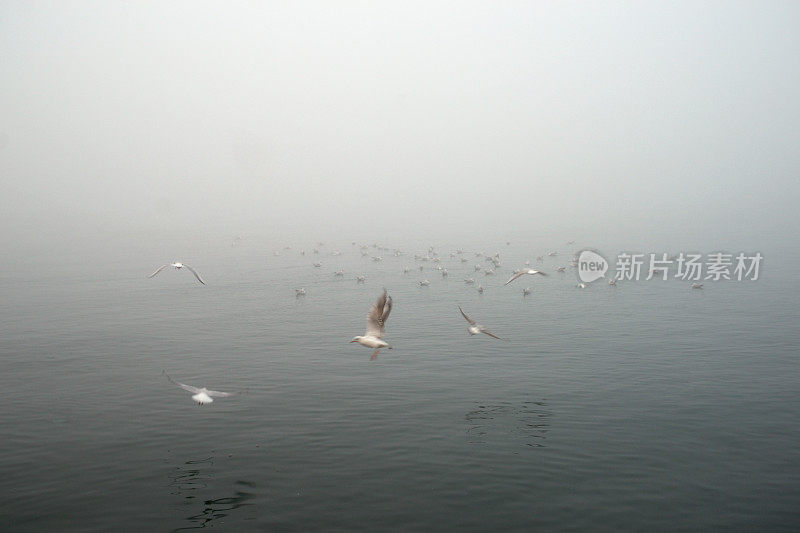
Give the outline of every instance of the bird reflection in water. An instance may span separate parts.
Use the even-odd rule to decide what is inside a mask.
[[[213,526],[212,522],[228,517],[231,512],[244,506],[253,505],[247,502],[253,498],[253,493],[248,490],[256,486],[251,482],[239,480],[235,482],[232,495],[225,497],[203,500],[201,511],[185,518],[191,525],[176,528],[171,531],[182,531],[203,528]],[[179,467],[177,475],[173,479],[171,485],[174,489],[171,493],[175,495],[182,495],[193,505],[197,505],[192,501],[199,496],[194,492],[212,486],[213,474],[208,470],[214,465],[212,457],[200,460],[185,462],[186,467]]]

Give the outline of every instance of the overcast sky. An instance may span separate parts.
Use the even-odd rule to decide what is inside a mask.
[[[272,228],[313,236],[335,230],[361,238],[399,231],[423,236],[473,227],[501,233],[510,227],[550,227],[697,226],[797,232],[800,165],[800,2],[126,2],[103,0],[95,2],[0,1],[0,235],[5,245],[21,238],[57,239],[89,227],[115,232],[245,233]]]

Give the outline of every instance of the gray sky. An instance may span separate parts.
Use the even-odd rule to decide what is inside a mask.
[[[423,236],[478,228],[500,234],[516,227],[618,230],[633,227],[750,231],[752,236],[797,227],[800,157],[800,2],[178,2],[18,2],[0,1],[0,237],[6,246],[24,236],[45,241],[94,227],[108,232],[235,233],[285,231],[311,236],[336,233],[364,239],[397,231]]]

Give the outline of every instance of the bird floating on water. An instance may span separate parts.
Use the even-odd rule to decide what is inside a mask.
[[[301,288],[299,289],[295,289],[296,293],[296,296],[304,296],[306,295],[306,291],[305,288]]]
[[[350,343],[356,342],[364,346],[375,349],[369,360],[374,360],[377,356],[381,348],[393,349],[390,345],[382,339],[385,329],[385,323],[392,309],[392,300],[384,288],[384,290],[368,313],[366,319],[366,333],[362,336],[357,336],[352,339]]]
[[[204,387],[200,388],[185,384],[174,380],[164,371],[161,372],[164,374],[170,382],[180,387],[189,392],[193,393],[192,399],[200,405],[203,405],[207,403],[211,403],[214,401],[212,397],[228,397],[237,395],[239,393],[232,393],[210,390]]]
[[[172,263],[163,265],[150,275],[149,274],[148,278],[152,278],[164,269],[170,266],[175,267],[176,270],[179,270],[184,267],[191,271],[200,283],[205,284],[205,283],[197,271],[193,268],[187,264],[182,263],[177,261]]]
[[[703,284],[701,283],[693,283],[691,286],[691,288],[696,289],[701,289],[703,288]]]
[[[462,315],[467,321],[470,325],[468,327],[468,332],[472,335],[483,333],[487,335],[497,339],[502,339],[489,331],[483,326],[477,323],[464,313],[463,309],[459,305],[458,307]]]

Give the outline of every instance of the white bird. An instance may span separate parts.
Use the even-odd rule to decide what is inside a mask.
[[[189,392],[194,393],[192,399],[200,405],[203,405],[207,403],[211,403],[214,401],[212,397],[228,397],[237,395],[239,393],[230,393],[211,390],[207,389],[204,387],[200,388],[185,384],[174,380],[164,371],[162,372],[170,382],[180,387]]]
[[[484,292],[484,288],[479,284],[477,288],[477,291],[482,294]]]
[[[375,349],[369,360],[374,360],[377,356],[381,348],[393,349],[390,345],[382,339],[385,328],[385,323],[392,309],[392,298],[387,296],[385,288],[382,294],[370,310],[366,318],[366,333],[362,336],[357,336],[352,339],[350,343],[356,342],[364,346]]]
[[[358,284],[359,283],[364,283],[366,278],[364,277],[366,276],[357,276],[356,280]]]
[[[616,285],[616,278],[610,278],[608,282],[609,285],[614,286]]]
[[[556,270],[557,272],[561,272],[561,273],[565,272],[565,267],[561,266],[559,267],[557,267]]]
[[[577,284],[577,288],[584,289],[588,286],[585,283],[581,282]]]
[[[459,309],[463,317],[467,320],[470,325],[468,328],[468,332],[472,335],[483,333],[497,339],[502,339],[498,337],[489,331],[483,326],[477,323],[465,314],[463,310],[459,305]]]
[[[426,279],[423,280],[419,282],[420,286],[428,286],[430,285],[430,281]]]
[[[187,264],[185,264],[176,261],[172,263],[163,265],[150,275],[149,274],[148,278],[152,278],[160,272],[165,268],[169,266],[173,266],[178,270],[185,267],[194,274],[194,275],[200,283],[205,284],[198,272],[193,268]]]
[[[445,277],[448,275],[448,272],[446,268],[442,270],[442,276]]]
[[[295,289],[296,293],[296,296],[302,296],[306,295],[306,290],[303,288],[299,288],[301,289]]]
[[[475,279],[473,278],[465,278],[464,280],[466,284],[473,284],[475,283]]]
[[[531,289],[528,287],[527,287],[523,289],[523,296],[526,296],[530,294],[531,293]]]
[[[533,275],[538,274],[544,276],[548,275],[541,271],[533,269],[524,269],[512,275],[510,279],[504,284],[507,285],[518,278],[526,274]]]
[[[701,289],[703,288],[703,284],[701,283],[693,283],[691,286],[691,288],[696,289]]]
[[[339,270],[334,272],[334,276],[343,276],[344,274],[344,270]]]

